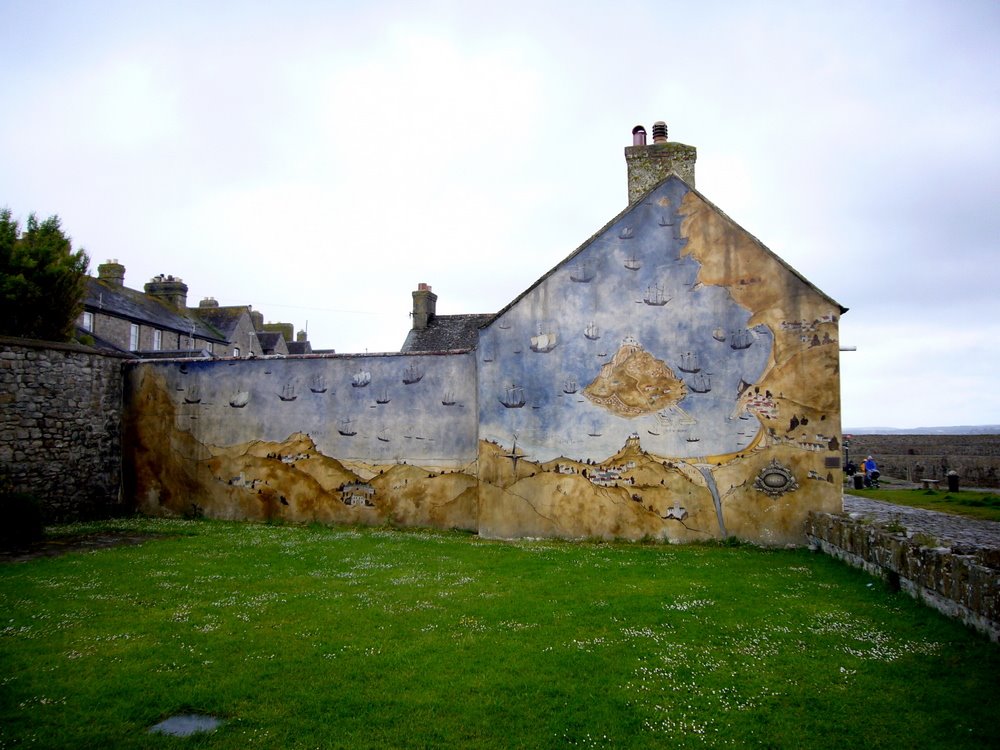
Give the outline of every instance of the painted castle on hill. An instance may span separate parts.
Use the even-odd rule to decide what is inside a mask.
[[[215,517],[344,523],[391,523],[469,529],[491,537],[547,536],[702,540],[733,535],[768,544],[800,543],[806,513],[841,509],[838,321],[841,309],[694,190],[694,148],[667,141],[659,122],[650,146],[639,127],[627,155],[631,205],[586,243],[496,315],[436,316],[436,297],[425,284],[414,292],[414,326],[400,354],[139,363],[130,367],[128,423],[133,492],[142,511],[175,515],[196,510]]]

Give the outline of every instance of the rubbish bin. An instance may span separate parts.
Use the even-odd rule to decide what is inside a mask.
[[[854,489],[859,489],[859,490],[864,488],[864,474],[855,474],[853,477]]]
[[[948,472],[946,476],[948,485],[949,492],[959,492],[959,475],[953,470]]]

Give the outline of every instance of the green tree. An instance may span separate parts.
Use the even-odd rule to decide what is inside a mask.
[[[29,216],[22,231],[7,207],[0,210],[0,334],[57,341],[68,341],[73,337],[77,318],[81,314],[89,259],[84,249],[73,252],[70,238],[64,234],[57,215],[39,222],[34,214]]]

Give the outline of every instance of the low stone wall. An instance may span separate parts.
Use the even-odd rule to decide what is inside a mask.
[[[901,534],[842,515],[811,513],[806,526],[806,534],[810,541],[824,552],[886,580],[892,586],[897,586],[912,596],[986,634],[995,642],[1000,642],[1000,550],[949,548],[927,548]]]
[[[108,356],[84,346],[0,337],[0,490],[28,493],[40,500],[45,522],[88,519],[120,512],[122,502],[122,390],[124,357]]]
[[[958,472],[961,487],[1000,488],[1000,435],[895,435],[853,435],[850,441],[850,456],[858,464],[866,455],[873,454],[883,475],[917,482],[923,479],[937,479],[944,485],[944,477],[951,471]]]

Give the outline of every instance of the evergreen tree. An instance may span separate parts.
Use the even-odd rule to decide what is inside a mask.
[[[3,207],[0,211],[0,334],[54,341],[68,341],[73,337],[76,321],[82,309],[89,258],[83,249],[73,252],[70,238],[63,232],[57,215],[39,222],[34,214],[28,216],[23,233],[9,210]]]

